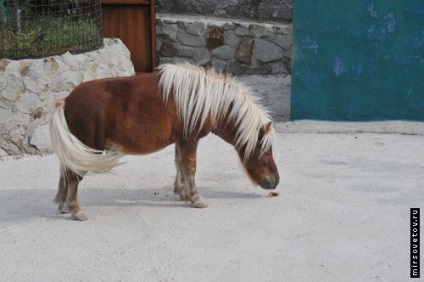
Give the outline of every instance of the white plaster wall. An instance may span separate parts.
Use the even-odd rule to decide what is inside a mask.
[[[128,49],[119,39],[104,39],[104,47],[94,51],[75,55],[67,53],[61,55],[38,59],[11,60],[7,59],[0,60],[0,157],[11,155],[46,153],[50,151],[48,124],[51,106],[54,100],[67,96],[73,88],[83,82],[100,78],[122,76],[129,76],[135,73]]]

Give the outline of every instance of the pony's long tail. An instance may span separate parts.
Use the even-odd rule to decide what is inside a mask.
[[[123,156],[123,153],[117,150],[105,151],[96,150],[85,145],[70,132],[65,117],[64,110],[65,100],[62,99],[55,102],[50,123],[50,135],[52,147],[60,161],[62,170],[68,169],[72,171],[76,174],[82,177],[88,172],[95,173],[101,173],[109,171],[114,167],[119,164],[118,159]]]

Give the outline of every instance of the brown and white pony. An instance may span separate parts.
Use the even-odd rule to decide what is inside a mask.
[[[190,201],[194,207],[203,208],[208,206],[195,186],[196,154],[199,139],[212,132],[234,146],[251,180],[265,189],[273,189],[278,185],[279,175],[273,156],[272,149],[275,135],[270,118],[264,109],[259,105],[249,89],[228,76],[188,64],[166,64],[158,67],[157,71],[129,77],[101,79],[83,83],[74,89],[68,97],[55,102],[50,125],[51,144],[59,159],[61,166],[58,192],[55,199],[62,213],[71,213],[73,220],[87,220],[86,215],[79,209],[77,191],[79,183],[87,172],[96,173],[107,172],[118,164],[119,158],[126,154],[146,154],[156,152],[175,142],[175,156],[177,172],[173,190],[184,200]]]

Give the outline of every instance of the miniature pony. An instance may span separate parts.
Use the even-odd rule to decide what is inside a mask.
[[[74,89],[68,97],[55,102],[50,125],[51,144],[59,159],[61,167],[58,192],[55,199],[62,213],[70,213],[74,220],[86,220],[87,216],[80,210],[78,203],[78,185],[86,173],[101,173],[109,171],[119,163],[119,158],[126,154],[147,154],[155,152],[175,143],[175,159],[177,171],[173,192],[180,195],[182,200],[190,201],[194,207],[203,208],[208,206],[207,202],[202,198],[195,184],[196,162],[196,153],[199,139],[212,132],[234,146],[248,175],[253,183],[265,189],[274,189],[279,183],[278,170],[273,158],[274,131],[270,117],[251,93],[250,89],[228,76],[190,64],[166,64],[158,67],[155,72],[128,77],[100,79],[83,83]]]

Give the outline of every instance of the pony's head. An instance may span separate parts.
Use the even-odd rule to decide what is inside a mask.
[[[272,147],[274,134],[271,121],[259,130],[256,146],[246,156],[245,148],[241,148],[239,151],[240,158],[244,159],[243,163],[247,173],[254,184],[258,185],[264,189],[275,189],[279,182],[279,173],[273,157]]]
[[[207,71],[200,67],[187,64],[171,65],[166,64],[159,67],[161,77],[160,81],[164,102],[167,103],[169,96],[172,95],[178,112],[182,121],[185,136],[191,133],[195,128],[202,129],[208,119],[212,124],[212,131],[229,143],[235,146],[247,172],[253,182],[265,189],[273,189],[278,185],[279,179],[278,170],[274,161],[272,152],[275,136],[271,120],[265,109],[256,103],[259,99],[252,94],[250,89],[229,76],[217,73],[212,69]]]

